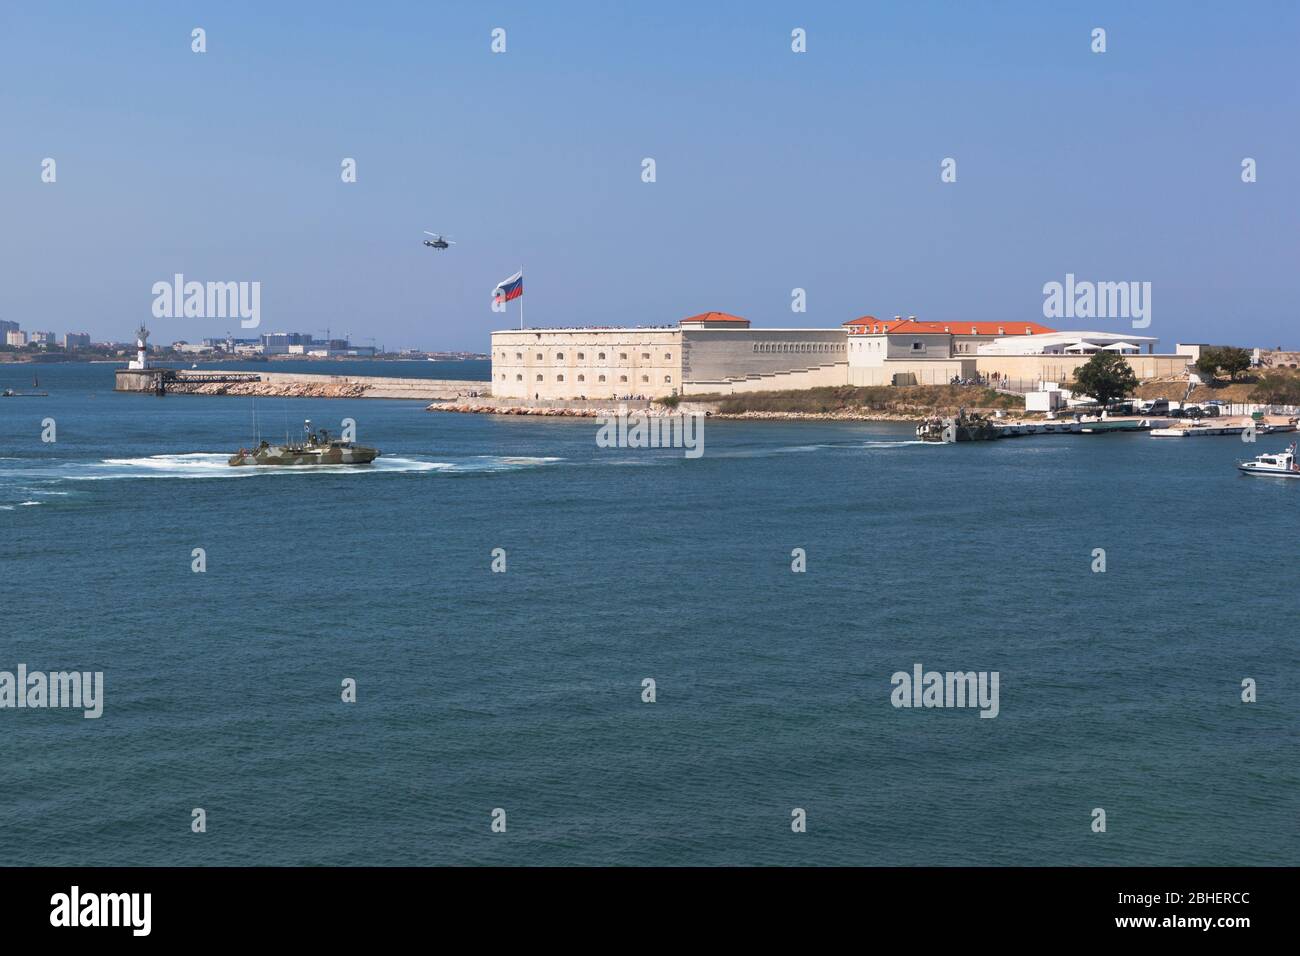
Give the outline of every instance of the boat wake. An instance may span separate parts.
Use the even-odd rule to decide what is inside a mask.
[[[779,455],[805,453],[821,451],[852,452],[864,449],[887,448],[897,448],[935,444],[917,440],[870,440],[858,442],[838,442],[814,444],[707,451],[705,457],[730,458],[765,458]]]
[[[917,446],[936,445],[941,443],[928,442],[920,440],[895,440],[893,441],[869,441],[862,443],[861,447],[874,448],[880,447],[891,448],[913,446]]]
[[[52,481],[95,481],[150,478],[213,479],[223,478],[278,477],[298,475],[361,475],[419,473],[493,473],[545,466],[564,459],[549,457],[498,456],[475,456],[460,460],[446,461],[401,456],[381,457],[368,465],[315,465],[284,467],[232,467],[228,465],[228,455],[221,453],[189,453],[123,458],[108,458],[95,462],[67,462],[26,472],[25,477]]]

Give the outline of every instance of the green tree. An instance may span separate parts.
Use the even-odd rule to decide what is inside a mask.
[[[1238,374],[1249,369],[1252,363],[1250,352],[1244,348],[1225,346],[1220,350],[1219,367],[1228,374],[1230,379],[1235,379]]]
[[[1201,375],[1209,379],[1213,379],[1217,376],[1219,367],[1219,356],[1220,348],[1216,346],[1207,346],[1202,348],[1194,366]]]
[[[1251,367],[1251,353],[1245,349],[1229,346],[1211,346],[1203,349],[1195,364],[1196,370],[1213,379],[1221,372],[1226,373],[1230,379],[1235,379],[1238,374]]]
[[[1138,381],[1134,372],[1120,354],[1108,352],[1098,352],[1075,372],[1074,390],[1090,396],[1103,406],[1132,394],[1137,387]]]

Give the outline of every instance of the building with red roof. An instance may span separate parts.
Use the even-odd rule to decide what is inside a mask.
[[[749,329],[750,321],[741,317],[724,312],[714,311],[709,311],[681,319],[678,326],[683,329],[721,329],[725,328],[740,329]]]

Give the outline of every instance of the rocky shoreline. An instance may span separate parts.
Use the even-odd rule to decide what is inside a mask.
[[[891,411],[860,407],[821,412],[770,411],[719,412],[712,403],[683,403],[679,409],[657,404],[648,407],[625,407],[629,413],[635,411],[654,417],[673,416],[682,412],[693,413],[702,412],[712,418],[729,420],[824,421],[918,422],[938,414],[956,414],[956,410],[921,409],[900,411]],[[527,416],[592,418],[603,415],[617,414],[619,405],[612,403],[607,407],[585,407],[497,404],[481,402],[438,402],[428,406],[427,410],[455,413]],[[992,413],[992,410],[968,409],[968,412]]]
[[[502,406],[481,404],[437,402],[429,405],[426,410],[455,413],[558,417],[594,417],[603,413],[587,409],[559,408],[548,408],[524,406]]]
[[[606,415],[618,414],[620,407],[617,403],[599,407],[549,406],[501,404],[487,404],[480,402],[434,402],[426,410],[457,413],[552,417],[567,417],[590,418]],[[680,410],[661,405],[646,407],[640,403],[629,405],[625,403],[621,406],[628,414],[637,413],[652,417],[669,417],[678,414]]]
[[[732,413],[714,413],[713,417],[731,420],[772,420],[789,421],[806,420],[829,421],[880,421],[917,422],[928,416],[923,412],[888,412],[865,408],[858,409],[839,409],[828,412],[797,412],[751,411]]]

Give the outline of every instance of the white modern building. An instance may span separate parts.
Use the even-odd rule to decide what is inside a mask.
[[[981,355],[1082,354],[1089,355],[1099,352],[1115,352],[1127,355],[1141,354],[1144,348],[1149,355],[1153,353],[1157,338],[1126,333],[1113,333],[1089,331],[1071,331],[1057,332],[1050,329],[1048,333],[1031,336],[1017,335],[996,338],[977,347],[976,354]]]

